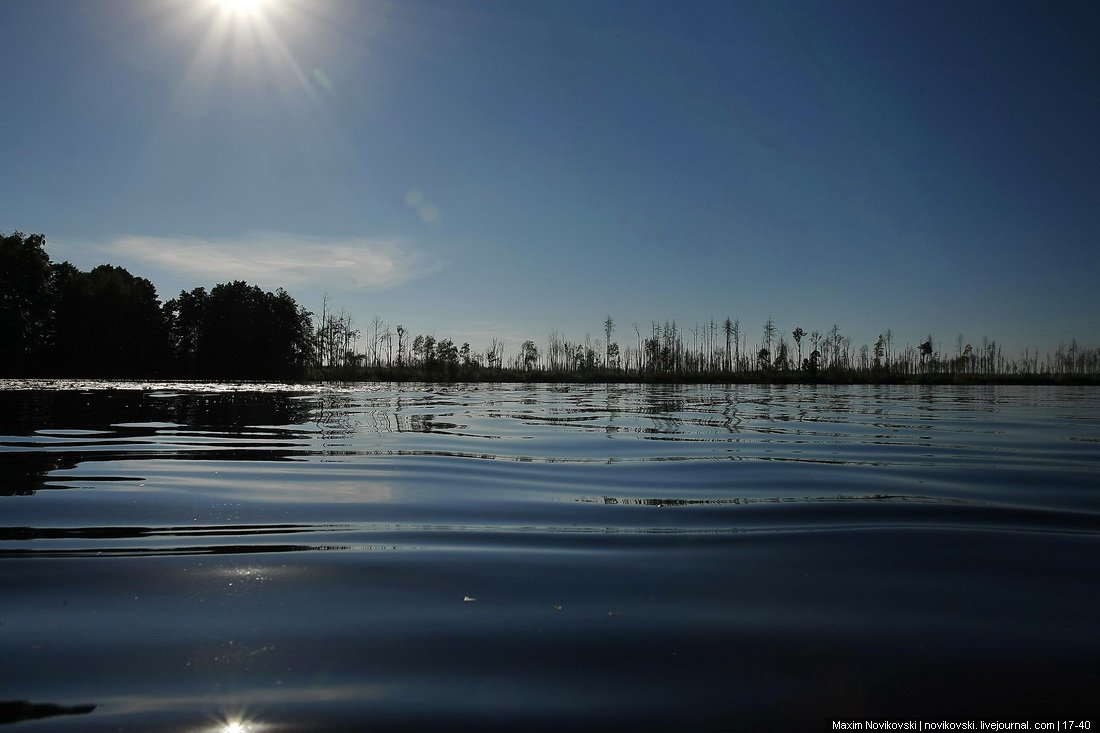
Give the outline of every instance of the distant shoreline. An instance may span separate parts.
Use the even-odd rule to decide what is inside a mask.
[[[949,386],[1077,386],[1100,387],[1100,374],[952,374],[948,373],[871,375],[854,371],[832,371],[813,375],[803,372],[674,373],[664,372],[647,373],[606,371],[590,372],[519,370],[509,368],[461,367],[454,371],[395,366],[391,367],[311,367],[297,378],[250,377],[239,375],[209,375],[205,377],[165,374],[84,375],[75,373],[0,377],[4,389],[13,389],[12,383],[28,385],[14,389],[36,389],[36,383],[60,383],[62,389],[65,382],[123,383],[234,384],[249,385],[291,384],[412,383],[455,384],[600,384],[750,386],[780,385]]]
[[[478,367],[460,368],[452,373],[408,367],[316,367],[308,370],[303,379],[308,382],[398,382],[477,383],[638,384],[762,385],[950,385],[960,386],[1029,385],[1100,386],[1100,375],[1086,374],[884,374],[874,375],[850,370],[824,371],[814,375],[799,371],[774,372],[698,373],[671,373],[667,372],[643,373],[608,370],[590,372],[523,370]]]
[[[271,292],[239,280],[180,292],[178,296],[162,303],[152,283],[117,266],[100,265],[85,273],[68,262],[53,263],[45,250],[45,235],[16,232],[0,238],[0,294],[8,294],[0,305],[0,375],[15,378],[83,378],[313,381],[769,384],[979,384],[1100,385],[1100,349],[1062,340],[1054,353],[1025,350],[1019,358],[1006,357],[997,342],[983,338],[977,348],[958,334],[951,354],[929,335],[916,346],[902,346],[888,328],[871,344],[856,345],[835,323],[825,332],[795,327],[788,338],[770,316],[764,324],[762,340],[754,345],[738,319],[710,320],[689,329],[672,321],[652,322],[648,337],[634,324],[635,344],[615,342],[615,321],[609,314],[602,322],[603,337],[575,342],[552,330],[543,349],[528,338],[511,355],[495,336],[484,351],[431,334],[412,334],[399,323],[394,331],[376,315],[369,329],[355,329],[349,314],[332,312],[326,298],[318,318],[282,289]]]
[[[275,384],[319,384],[364,382],[393,383],[415,382],[449,384],[536,383],[561,384],[685,384],[708,385],[890,385],[994,386],[998,385],[1041,386],[1100,386],[1100,374],[1087,373],[1081,374],[1022,373],[1014,374],[959,374],[946,372],[911,374],[902,373],[874,374],[858,370],[831,370],[812,374],[802,371],[769,372],[759,371],[723,373],[705,372],[567,371],[531,370],[475,366],[454,368],[325,366],[308,368],[296,376],[286,375],[278,376],[211,373],[203,376],[167,373],[137,374],[127,372],[114,375],[101,373],[84,374],[62,371],[39,374],[9,374],[0,376],[0,382],[137,382]]]

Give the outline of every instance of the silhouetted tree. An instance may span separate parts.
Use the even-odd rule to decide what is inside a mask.
[[[608,356],[609,368],[612,369],[617,370],[621,368],[621,355],[618,343],[611,343],[608,348]]]
[[[75,376],[119,377],[126,376],[152,376],[160,373],[166,365],[169,341],[163,312],[154,287],[147,279],[134,276],[122,267],[101,265],[86,273],[78,271],[67,262],[54,267],[54,299],[55,305],[51,372]]]
[[[300,376],[306,366],[314,360],[314,338],[311,313],[300,307],[286,291],[281,289],[273,294],[241,281],[216,285],[202,301],[202,320],[194,362],[199,375],[209,377],[254,378],[286,378]]]
[[[386,348],[386,363],[387,367],[392,367],[393,363],[392,344],[393,332],[387,323],[382,333],[381,338]]]
[[[611,347],[611,338],[614,331],[615,323],[611,315],[607,315],[603,323],[605,338],[605,359],[604,363],[605,367],[610,367],[611,363],[611,355],[610,351]]]
[[[803,363],[803,369],[809,372],[811,376],[816,378],[817,373],[819,369],[822,356],[820,351],[815,347],[811,352],[808,357]]]
[[[164,304],[163,309],[167,328],[171,369],[177,374],[185,376],[194,376],[198,374],[198,356],[199,342],[205,320],[205,310],[207,295],[206,289],[201,287],[188,292],[182,290],[178,297],[170,300]]]
[[[723,369],[728,372],[732,370],[732,358],[731,345],[733,326],[731,319],[727,317],[723,323],[723,330],[725,337],[725,349]]]
[[[26,235],[18,231],[0,238],[0,347],[3,355],[0,359],[0,374],[13,375],[26,375],[38,368],[42,361],[51,309],[51,271],[49,258],[44,248],[46,238],[40,234]]]
[[[490,345],[486,351],[486,357],[487,365],[491,368],[500,368],[503,363],[504,344],[496,338],[492,337]]]
[[[933,352],[932,339],[930,334],[927,339],[918,346],[921,363],[921,367],[926,369],[928,368],[929,360]]]
[[[802,363],[802,355],[801,342],[806,333],[802,327],[797,327],[793,330],[792,335],[795,341],[797,350],[797,365],[800,367]]]
[[[766,348],[760,348],[757,354],[757,369],[761,371],[767,371],[770,367],[770,351]]]
[[[445,338],[438,342],[435,349],[437,364],[442,369],[446,376],[453,377],[457,370],[459,362],[458,359],[458,349],[450,338]]]
[[[734,359],[735,369],[740,369],[740,362],[741,358],[740,353],[741,335],[742,335],[739,318],[734,320],[731,332],[733,337],[734,345]]]
[[[843,339],[838,325],[834,323],[828,334],[828,342],[830,357],[830,367],[834,366],[843,367],[844,363],[842,344]]]
[[[763,337],[763,348],[770,352],[771,352],[774,340],[777,330],[771,316],[769,316],[764,326]]]
[[[520,347],[520,363],[525,371],[531,371],[538,361],[538,349],[532,340],[525,340]]]
[[[327,293],[322,296],[322,308],[319,320],[315,327],[316,344],[315,349],[316,362],[317,366],[324,366],[326,363],[326,357],[330,354],[332,350],[327,338],[328,332],[327,326],[328,320],[328,305],[329,297]]]
[[[773,364],[774,368],[781,371],[786,371],[789,367],[789,361],[788,346],[783,337],[781,337],[776,351],[776,355]]]
[[[266,336],[270,345],[269,355],[274,361],[272,368],[282,376],[295,376],[301,373],[314,359],[313,347],[312,314],[298,303],[286,290],[280,288],[273,294],[265,293],[271,319]]]
[[[69,262],[51,264],[50,285],[52,310],[49,325],[45,337],[48,342],[49,360],[59,366],[66,361],[71,361],[74,353],[81,347],[84,332],[92,325],[84,322],[86,304],[89,298],[85,274]]]
[[[430,335],[417,335],[414,339],[412,345],[412,352],[417,363],[422,366],[429,367],[434,366],[436,359],[436,340],[434,336]]]

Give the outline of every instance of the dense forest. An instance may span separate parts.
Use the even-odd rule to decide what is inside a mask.
[[[45,250],[45,237],[17,232],[0,239],[0,375],[11,377],[148,377],[276,379],[301,377],[314,360],[312,316],[282,289],[273,294],[239,281],[217,285],[209,291],[199,287],[161,304],[152,283],[121,268],[104,264],[84,273],[68,262],[52,263]]]
[[[392,327],[377,316],[361,330],[345,312],[335,313],[325,298],[319,315],[304,309],[282,288],[271,294],[239,280],[184,292],[162,304],[152,283],[117,266],[101,265],[85,273],[67,262],[52,263],[45,249],[45,236],[16,233],[0,237],[0,376],[21,377],[414,380],[504,381],[860,382],[1076,382],[1100,383],[1100,349],[1081,346],[1074,340],[1050,353],[1027,351],[1010,358],[995,341],[984,338],[975,346],[958,333],[948,349],[930,336],[902,345],[888,328],[871,344],[856,345],[835,324],[825,331],[794,328],[787,334],[769,318],[754,341],[737,318],[712,319],[687,329],[674,321],[652,322],[644,331],[635,323],[621,340],[611,315],[601,322],[601,337],[572,341],[553,331],[543,348],[525,339],[511,355],[497,338],[481,350],[432,335],[412,335],[401,325]]]

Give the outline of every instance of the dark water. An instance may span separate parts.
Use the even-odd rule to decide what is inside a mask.
[[[129,731],[470,730],[830,730],[832,720],[1070,718],[1094,714],[1100,679],[1100,390],[1015,387],[373,386],[338,389],[76,384],[60,390],[8,383],[0,391],[0,720],[20,730]]]

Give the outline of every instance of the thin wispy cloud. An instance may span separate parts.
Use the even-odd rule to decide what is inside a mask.
[[[220,282],[239,279],[267,286],[287,286],[320,285],[333,290],[392,287],[436,271],[439,266],[400,241],[368,238],[324,238],[281,233],[259,232],[240,237],[211,239],[190,237],[120,236],[103,247],[104,252],[137,266],[150,267],[177,275],[190,275],[201,281]]]

